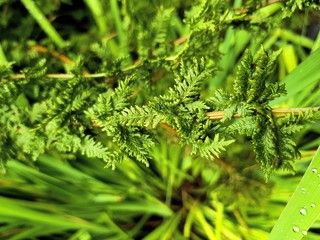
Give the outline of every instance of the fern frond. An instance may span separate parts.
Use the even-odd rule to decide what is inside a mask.
[[[195,142],[192,146],[192,150],[191,154],[195,154],[197,153],[201,156],[207,159],[212,159],[218,157],[222,151],[225,151],[225,148],[235,141],[233,140],[227,140],[219,137],[219,134],[216,134],[212,140],[208,137],[205,138],[204,141],[199,140]]]
[[[246,97],[247,87],[248,89],[249,79],[251,78],[253,71],[252,66],[253,62],[253,58],[249,50],[246,50],[243,57],[238,66],[237,72],[234,80],[233,87],[234,91],[233,95],[234,101],[244,101]]]
[[[1,82],[0,83],[0,104],[6,104],[10,103],[9,101],[13,102],[17,97],[19,94],[19,89],[20,81],[18,82],[7,81],[3,81]]]
[[[39,135],[38,135],[36,131],[25,126],[20,126],[18,132],[18,133],[15,138],[15,142],[18,148],[22,150],[25,153],[30,155],[33,161],[35,161],[39,156],[45,152],[45,140],[43,136]]]
[[[78,152],[81,148],[81,143],[82,141],[80,137],[74,134],[70,133],[69,129],[65,127],[61,130],[65,130],[63,131],[58,132],[54,135],[53,135],[48,138],[47,147],[49,149],[54,149],[64,153],[74,153]]]
[[[89,89],[86,91],[84,91],[79,94],[76,95],[71,103],[70,111],[75,111],[80,110],[83,106],[87,104],[87,102],[86,100],[92,96],[95,92],[93,89]]]
[[[155,113],[150,107],[146,106],[141,107],[139,106],[132,106],[129,108],[124,109],[121,113],[120,122],[128,126],[143,126],[147,127],[152,126],[153,128],[159,124],[163,119],[160,115]]]
[[[105,156],[104,158],[104,162],[106,162],[105,168],[112,168],[110,169],[115,170],[117,165],[121,162],[122,158],[120,153],[118,152],[111,152],[111,153]]]
[[[92,119],[97,119],[101,118],[106,117],[112,114],[113,109],[111,95],[112,97],[113,93],[112,90],[108,90],[107,92],[99,94],[96,101],[93,106],[92,106],[84,111],[84,112],[86,115],[88,117]]]
[[[206,98],[206,102],[210,108],[215,110],[218,111],[226,109],[232,102],[230,101],[231,97],[231,95],[226,91],[222,89],[218,89],[214,92],[213,96],[207,99]]]
[[[127,130],[122,128],[121,134],[118,135],[113,137],[113,141],[121,143],[120,148],[123,152],[127,156],[132,159],[135,159],[141,162],[147,166],[149,166],[150,155],[148,149],[154,145],[154,140],[147,134],[142,134],[138,132],[140,131],[131,131],[127,133],[122,132]]]
[[[85,136],[83,140],[81,142],[81,147],[80,151],[82,155],[83,154],[91,158],[94,158],[107,159],[110,153],[107,147],[103,146],[102,143],[95,140],[91,137],[89,136]]]
[[[190,102],[192,103],[187,103],[184,108],[190,113],[193,114],[199,114],[199,112],[206,110],[210,109],[209,108],[209,107],[204,101],[198,100],[200,101]]]
[[[0,82],[9,77],[12,73],[12,68],[14,64],[14,62],[9,62],[7,63],[1,63],[0,66]]]
[[[262,47],[257,54],[257,60],[255,64],[254,70],[251,77],[248,82],[248,88],[246,94],[246,100],[248,103],[252,102],[257,101],[266,88],[266,80],[268,76],[273,68],[276,60],[280,53],[280,51],[274,52],[268,55]]]
[[[187,20],[190,25],[193,26],[201,21],[203,17],[208,10],[209,9],[210,1],[208,0],[201,0],[200,4],[193,9],[192,10],[191,12],[187,12]]]
[[[106,118],[111,116],[120,111],[130,104],[130,97],[132,93],[132,88],[131,84],[132,80],[131,78],[127,78],[123,81],[119,81],[119,85],[115,90],[109,89],[105,92],[98,95],[95,103],[89,108],[84,111],[85,115],[90,119],[95,122],[105,122]]]
[[[261,104],[265,104],[268,103],[274,99],[284,95],[287,93],[284,84],[280,84],[277,82],[275,83],[271,83],[267,85],[265,90],[263,91],[258,100]]]
[[[289,114],[287,114],[284,118],[278,119],[278,123],[281,133],[286,136],[291,136],[295,133],[301,130],[306,124],[310,123],[314,123],[315,121],[320,119],[320,115],[319,110],[316,112],[311,109],[310,110],[302,112],[300,112],[297,116],[293,113]]]
[[[29,67],[22,70],[22,72],[25,76],[27,78],[33,79],[38,79],[45,76],[47,72],[46,61],[46,59],[42,59],[38,61],[33,67]]]
[[[254,135],[255,132],[258,127],[258,124],[256,120],[255,116],[247,116],[247,117],[236,120],[234,122],[227,126],[225,130],[231,135],[235,135],[238,134],[249,137]]]
[[[282,10],[283,12],[283,17],[290,17],[294,12],[299,10],[306,9],[320,10],[319,2],[316,0],[284,0],[284,6]]]
[[[200,62],[193,58],[193,62],[192,66],[185,66],[185,62],[181,62],[179,75],[176,75],[175,83],[176,83],[174,87],[169,89],[167,94],[159,97],[164,100],[168,103],[172,101],[172,105],[178,105],[176,104],[191,102],[199,99],[201,87],[203,82],[209,75],[209,71],[205,70],[205,66],[204,59],[201,59]],[[173,101],[178,100],[180,101]]]
[[[134,76],[130,77],[127,77],[125,80],[121,81],[118,82],[118,86],[115,90],[115,91],[111,99],[112,99],[113,103],[113,109],[116,111],[120,111],[122,110],[129,105],[130,105],[130,98],[132,94],[133,90],[132,88],[132,84]]]

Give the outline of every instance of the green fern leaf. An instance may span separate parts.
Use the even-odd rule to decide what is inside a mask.
[[[195,154],[197,153],[201,156],[207,159],[212,159],[219,156],[222,151],[225,151],[225,148],[235,141],[233,140],[227,140],[219,137],[219,133],[214,136],[214,139],[210,139],[209,137],[206,137],[204,141],[199,140],[193,144],[193,146],[191,154]]]
[[[107,159],[107,157],[110,153],[107,147],[103,146],[101,142],[95,141],[92,137],[88,136],[85,136],[81,143],[81,150],[80,148],[81,153],[91,158],[97,157],[98,158],[103,159]]]
[[[242,59],[239,64],[237,72],[234,81],[233,86],[234,92],[233,96],[234,100],[232,101],[244,101],[246,97],[246,94],[249,83],[249,81],[248,81],[251,77],[253,72],[252,67],[253,62],[253,58],[249,50],[246,50]]]

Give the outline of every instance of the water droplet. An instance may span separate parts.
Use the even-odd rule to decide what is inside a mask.
[[[303,230],[305,231],[302,231],[302,233],[305,237],[307,235],[307,231]]]
[[[294,232],[299,232],[299,230],[300,230],[298,226],[294,226],[293,229]]]
[[[315,203],[311,203],[311,205],[309,205],[313,208],[317,205]]]
[[[305,194],[305,188],[301,188],[302,194]]]
[[[319,177],[320,177],[320,174],[316,175]]]
[[[306,208],[301,208],[300,210],[300,214],[304,216],[307,215],[307,211]]]
[[[312,171],[313,173],[317,173],[317,169],[315,168],[313,168]]]

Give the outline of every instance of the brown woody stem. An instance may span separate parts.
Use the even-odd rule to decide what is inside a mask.
[[[275,108],[270,111],[272,111],[272,115],[276,117],[283,117],[287,115],[288,114],[292,113],[296,115],[297,115],[302,112],[305,112],[310,110],[315,111],[319,111],[320,109],[320,107],[310,107],[308,108]],[[224,111],[216,111],[214,112],[208,112],[207,115],[209,119],[214,120],[219,120],[223,118],[225,113]],[[233,118],[238,118],[243,117],[239,114],[237,113],[233,115]]]

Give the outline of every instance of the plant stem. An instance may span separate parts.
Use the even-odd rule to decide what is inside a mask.
[[[272,111],[272,115],[276,117],[283,117],[287,115],[287,114],[294,113],[292,114],[297,115],[301,112],[305,112],[310,110],[315,111],[319,111],[320,109],[320,107],[310,107],[308,108],[274,108],[270,111]],[[208,112],[207,115],[209,119],[214,120],[219,120],[223,118],[225,113],[224,111],[217,111],[215,112]],[[233,118],[239,118],[243,117],[239,114],[237,113],[233,115]]]
[[[45,53],[50,52],[50,54],[54,57],[58,59],[62,62],[68,64],[72,64],[72,60],[66,56],[56,51],[49,51],[46,47],[39,45],[35,45],[30,48],[40,53]]]
[[[47,74],[46,77],[56,79],[66,78],[70,79],[75,77],[75,75],[73,74]],[[99,78],[106,77],[106,74],[104,73],[98,73],[94,74],[84,74],[83,77],[90,78]],[[25,74],[17,74],[13,76],[10,78],[14,80],[22,79],[26,78]]]
[[[305,112],[310,110],[315,111],[320,111],[320,107],[309,107],[307,108],[274,108],[270,111],[272,111],[272,115],[278,118],[286,116],[287,114],[294,113],[292,114],[297,115],[301,112]],[[207,112],[206,114],[210,120],[219,120],[223,118],[225,113],[224,111],[217,111],[213,112]],[[73,74],[47,74],[46,77],[55,79],[64,78],[70,79],[76,76]],[[108,76],[104,73],[96,73],[94,74],[84,74],[83,76],[86,78],[102,78]],[[13,76],[12,75],[11,79],[16,80],[20,79],[24,79],[26,76],[23,74],[17,74]],[[233,118],[239,118],[244,117],[237,113],[233,115]]]

